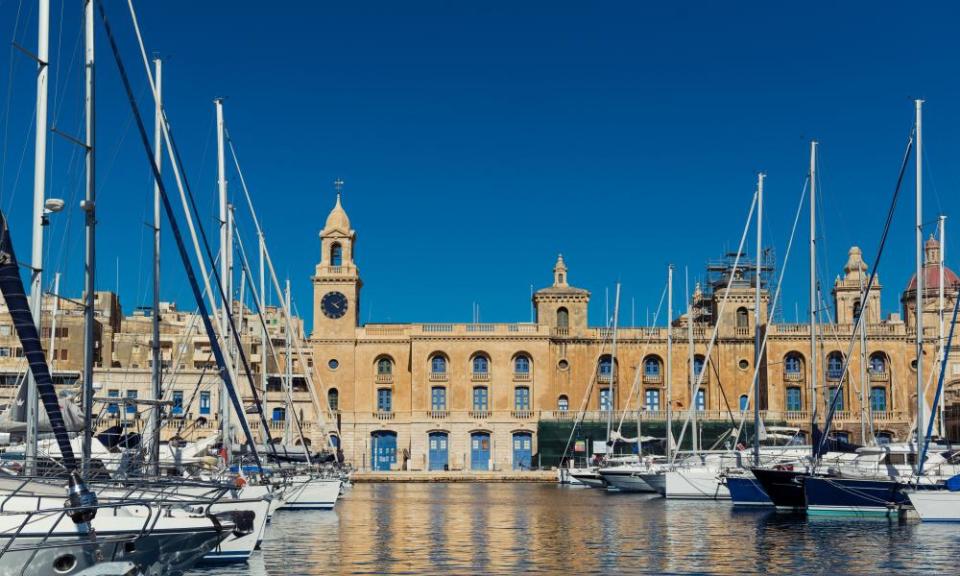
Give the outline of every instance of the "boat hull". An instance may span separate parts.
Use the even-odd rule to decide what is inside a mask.
[[[724,480],[729,491],[732,504],[737,507],[772,507],[773,503],[759,482],[754,478],[750,476],[727,476]]]
[[[960,522],[960,492],[954,492],[946,490],[920,490],[907,493],[909,499],[921,520],[925,522]]]
[[[895,480],[844,478],[810,476],[803,481],[808,515],[831,515],[865,517],[885,517],[899,514],[899,510],[905,505],[909,504],[909,499],[902,489],[902,485]]]
[[[609,472],[600,472],[600,476],[608,486],[624,492],[652,493],[657,492],[650,485],[645,482],[637,471],[613,471]]]
[[[723,500],[730,500],[730,493],[726,486],[721,483],[715,470],[707,469],[693,468],[689,469],[681,469],[668,471],[664,473],[666,488],[665,495],[666,499]]]
[[[642,474],[639,477],[652,489],[663,496],[666,491],[666,482],[665,473],[661,472],[652,472],[654,473]]]
[[[804,511],[806,506],[803,483],[808,473],[800,471],[758,468],[750,469],[760,486],[777,509],[783,511]]]
[[[340,494],[341,480],[335,480],[307,477],[294,477],[284,494],[284,502],[278,509],[285,510],[333,509]]]

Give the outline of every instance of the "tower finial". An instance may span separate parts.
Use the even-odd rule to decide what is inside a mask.
[[[338,200],[339,201],[342,194],[342,190],[344,182],[341,178],[337,178],[334,182],[334,185]]]

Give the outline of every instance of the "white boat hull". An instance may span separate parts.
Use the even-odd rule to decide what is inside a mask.
[[[719,479],[717,471],[710,468],[682,468],[675,470],[664,472],[665,484],[665,497],[669,499],[694,499],[717,500],[730,500],[729,489]]]
[[[341,481],[337,479],[312,478],[307,476],[292,477],[290,484],[284,493],[284,503],[278,508],[282,510],[311,509],[332,509],[335,505],[340,493]]]
[[[946,490],[921,490],[909,492],[909,499],[921,520],[925,522],[960,522],[960,492],[953,492]]]
[[[601,472],[600,475],[608,485],[608,487],[612,487],[624,492],[637,492],[648,493],[657,492],[652,487],[643,480],[640,472]]]

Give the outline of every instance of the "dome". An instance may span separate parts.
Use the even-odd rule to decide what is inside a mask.
[[[325,230],[331,230],[336,229],[347,233],[350,229],[350,221],[341,203],[341,197],[338,192],[335,206],[328,215],[325,225]]]
[[[939,268],[940,252],[940,244],[932,235],[925,243],[925,263],[923,269],[925,285],[925,291],[932,290],[939,290],[940,286],[940,272]],[[955,290],[960,287],[960,277],[950,269],[944,266],[943,273],[945,283],[944,290]],[[905,291],[916,291],[916,274],[913,274]]]

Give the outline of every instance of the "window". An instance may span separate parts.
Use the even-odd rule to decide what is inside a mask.
[[[644,362],[644,375],[648,377],[655,378],[660,376],[661,372],[661,364],[659,358],[651,356],[647,358]]]
[[[331,246],[330,258],[331,266],[342,266],[343,254],[342,246],[338,243],[334,242]]]
[[[435,411],[441,411],[446,410],[446,387],[438,386],[431,389],[431,409]]]
[[[802,402],[801,389],[798,387],[788,387],[786,390],[786,411],[802,411]]]
[[[131,414],[137,414],[137,406],[131,402],[126,405],[126,413]],[[128,390],[126,395],[128,399],[136,399],[138,396],[138,390]]]
[[[69,349],[64,348],[60,349],[59,360],[64,361],[68,360],[68,350]]]
[[[565,306],[557,309],[557,327],[560,328],[564,328],[564,329],[569,327],[569,313]]]
[[[695,355],[693,364],[694,374],[695,377],[699,377],[703,369],[704,365],[704,357],[701,355]]]
[[[489,409],[488,398],[488,388],[480,386],[473,388],[473,410],[478,411],[486,411]]]
[[[835,397],[836,399],[836,410],[844,410],[844,399],[840,387],[830,387],[830,400],[832,403]]]
[[[697,391],[695,407],[699,411],[704,411],[706,407],[705,389],[701,388]]]
[[[11,348],[9,347],[0,347],[0,357],[5,357],[3,358],[10,357],[11,355]]]
[[[8,324],[0,324],[0,336],[10,336],[11,334],[11,326]]]
[[[569,401],[567,395],[561,395],[558,399],[558,410],[562,412],[567,412],[569,409]]]
[[[644,408],[649,411],[655,411],[660,409],[660,389],[647,389],[645,392],[645,399]]]
[[[612,409],[611,396],[611,392],[609,388],[603,388],[599,392],[600,411],[609,411]]]
[[[172,394],[172,399],[173,403],[172,408],[172,414],[176,416],[182,416],[184,408],[183,406],[184,396],[182,391],[174,391]]]
[[[887,395],[885,387],[872,387],[870,393],[870,405],[871,411],[877,412],[878,411],[887,411]]]
[[[876,433],[876,440],[879,445],[883,445],[890,444],[893,439],[893,435],[889,432],[882,431]]]
[[[849,433],[845,432],[834,432],[830,435],[834,440],[845,443],[849,443]]]
[[[330,411],[339,411],[339,393],[337,388],[331,388],[328,392],[328,403]]]
[[[211,393],[208,391],[204,391],[200,393],[199,407],[199,411],[200,415],[209,415],[211,412]]]
[[[871,373],[878,375],[886,374],[886,357],[881,353],[874,353],[870,358],[870,369]]]
[[[741,395],[739,398],[739,411],[745,411],[749,409],[749,399],[748,395]]]
[[[853,322],[856,323],[861,315],[861,308],[862,308],[860,300],[856,300],[853,304]]]
[[[843,370],[843,356],[838,352],[832,352],[827,359],[827,377],[832,380],[838,380],[841,378]]]
[[[377,374],[384,375],[392,375],[392,370],[393,362],[388,358],[380,358],[377,362]]]
[[[784,360],[784,371],[788,374],[794,375],[802,373],[802,360],[800,355],[795,353],[789,353]]]
[[[612,361],[610,356],[605,356],[600,359],[599,365],[599,374],[602,380],[609,380],[611,376],[612,372]]]
[[[328,366],[330,370],[335,370],[339,367],[339,363],[337,359],[330,359],[328,362]]]
[[[525,386],[515,388],[515,410],[522,411],[530,409],[530,389]]]
[[[738,363],[738,367],[742,370],[745,370],[749,368],[749,361],[746,359],[740,359]]]
[[[381,412],[392,412],[392,390],[387,388],[388,389],[378,389],[377,402],[377,409]]]
[[[117,403],[112,402],[108,404],[107,410],[109,414],[113,415],[117,415],[119,412],[119,407]],[[107,392],[108,397],[113,398],[119,398],[119,390],[115,389],[109,389]]]
[[[736,324],[738,328],[749,328],[749,315],[747,309],[742,307],[737,310],[736,317]]]
[[[472,366],[473,364],[473,372],[476,374],[487,374],[489,371],[489,361],[487,357],[483,355],[478,355],[473,358]]]
[[[434,355],[431,360],[431,371],[434,373],[441,374],[446,372],[447,368],[447,363],[445,357],[438,355]]]
[[[531,362],[529,357],[525,355],[518,355],[514,361],[514,369],[515,373],[524,375],[529,374]]]
[[[286,413],[285,408],[281,407],[275,407],[272,411],[271,419],[275,422],[282,422],[286,420]]]

